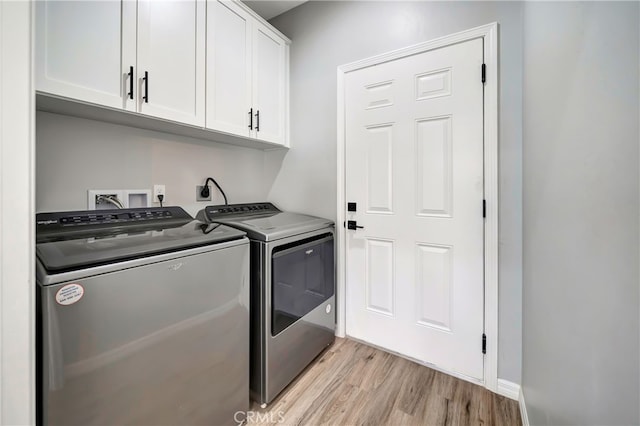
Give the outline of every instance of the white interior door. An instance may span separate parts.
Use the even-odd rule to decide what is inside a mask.
[[[481,80],[481,67],[483,60],[483,40],[477,39],[407,57],[349,73],[345,77],[346,145],[346,201],[357,203],[355,212],[347,212],[346,219],[355,221],[363,229],[347,230],[346,253],[346,332],[350,336],[458,374],[478,379],[483,379],[482,335],[483,331],[483,88]]]
[[[205,92],[204,74],[205,70],[205,0],[172,0],[162,1],[138,0],[138,60],[139,112],[150,115],[193,125],[204,126],[205,122],[204,100]]]
[[[136,7],[133,1],[36,1],[35,5],[36,9],[36,54],[35,69],[37,90],[48,93],[115,108],[125,108],[130,81],[136,77],[128,75],[130,66],[135,66],[136,20]]]
[[[207,89],[206,127],[248,137],[252,127],[253,113],[251,105],[251,40],[252,36],[251,19],[243,9],[233,2],[217,0],[209,0],[207,4]]]
[[[255,136],[259,139],[275,143],[285,144],[285,97],[286,93],[285,82],[286,46],[285,42],[268,28],[256,21],[254,25],[253,48],[253,93],[255,114],[254,119]]]

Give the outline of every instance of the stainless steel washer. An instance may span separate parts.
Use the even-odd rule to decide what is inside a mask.
[[[249,242],[242,230],[194,221],[181,207],[41,213],[37,215],[37,335],[38,425],[67,425],[236,424],[236,412],[249,410]]]
[[[221,223],[245,231],[251,241],[251,391],[253,398],[262,404],[270,403],[312,360],[335,340],[335,280],[334,223],[329,220],[306,215],[281,211],[270,202],[257,203],[209,206],[198,213],[197,218],[204,221]]]

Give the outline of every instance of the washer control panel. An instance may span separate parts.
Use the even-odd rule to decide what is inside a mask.
[[[141,208],[97,210],[40,213],[36,214],[36,233],[38,238],[47,236],[77,232],[85,232],[85,230],[100,230],[114,228],[125,228],[139,226],[154,226],[154,224],[171,225],[190,222],[194,219],[182,208],[173,206],[158,208]]]

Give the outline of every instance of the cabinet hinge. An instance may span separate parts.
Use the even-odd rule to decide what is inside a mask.
[[[486,334],[483,333],[482,336],[482,353],[485,354],[486,354]]]
[[[483,218],[486,218],[486,200],[483,200],[483,204],[482,211]]]
[[[486,64],[483,63],[481,67],[481,82],[484,83],[486,82]]]

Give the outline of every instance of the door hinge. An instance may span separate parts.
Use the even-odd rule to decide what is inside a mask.
[[[482,211],[483,218],[486,218],[486,200],[483,200],[483,204]]]
[[[486,354],[486,334],[483,333],[482,336],[482,353],[485,354]]]
[[[486,64],[483,63],[481,67],[481,82],[484,83],[486,82]]]

